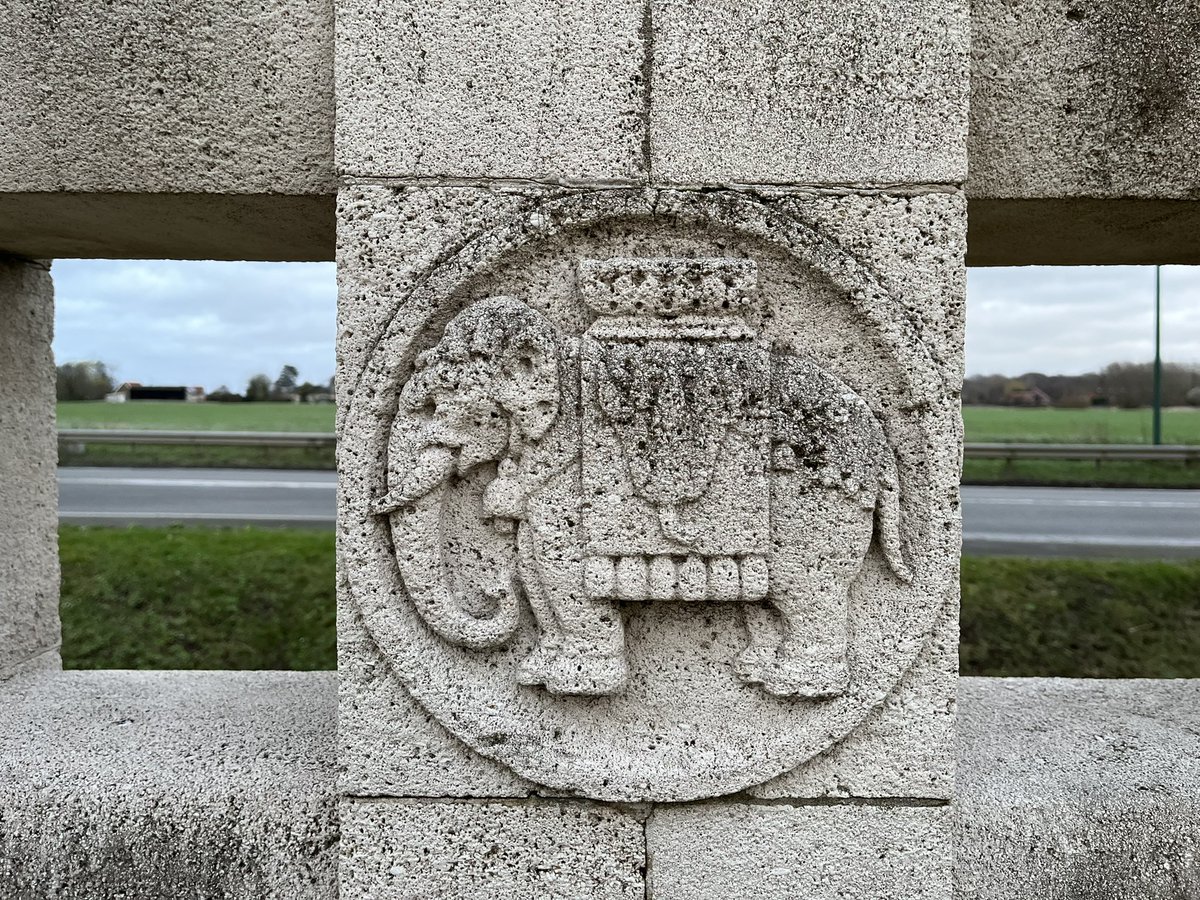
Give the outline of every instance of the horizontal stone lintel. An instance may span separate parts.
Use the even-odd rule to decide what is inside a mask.
[[[329,0],[196,0],[184,10],[168,1],[16,0],[0,31],[0,251],[32,258],[130,258],[326,260],[334,257],[334,3]],[[1017,7],[1006,0],[976,0],[970,8],[970,90],[965,152],[970,223],[968,265],[1200,263],[1200,51],[1200,13],[1186,3],[1109,0],[1032,0]],[[587,145],[579,172],[630,186],[650,179],[680,185],[701,175],[724,179],[773,174],[770,165],[714,165],[701,153],[698,165],[660,166],[657,173],[641,163],[611,165],[611,143],[638,157],[650,148],[671,156],[685,140],[661,122],[646,135],[637,103],[621,105],[620,125],[634,130],[619,142],[609,126],[592,129],[600,149]],[[608,5],[634,44],[643,26],[643,3]],[[924,178],[956,182],[963,177],[962,154],[955,151],[953,165],[926,167]],[[611,77],[627,85],[637,52],[610,53]],[[680,22],[664,12],[657,24],[661,56]],[[545,170],[561,169],[565,154],[550,155]],[[927,128],[908,138],[936,142]],[[342,173],[370,174],[342,162]],[[519,69],[523,50],[508,52]],[[594,95],[590,82],[576,93]]]
[[[0,193],[0,252],[28,258],[191,259],[290,261],[333,261],[335,254],[335,196],[266,194],[26,192]],[[1200,264],[1200,200],[1137,198],[1066,197],[1031,199],[968,198],[968,266],[1069,265]]]
[[[11,681],[0,688],[0,880],[19,898],[157,898],[165,895],[334,900],[339,837],[334,741],[337,684],[334,673],[162,672],[74,672]],[[955,896],[964,900],[1009,900],[1071,896],[1176,897],[1180,886],[1200,884],[1200,762],[1194,748],[1200,725],[1200,681],[1021,679],[966,678],[960,688],[959,794],[954,826]],[[867,800],[818,804],[760,800],[739,804],[747,809],[788,809],[917,807],[930,804]],[[546,809],[604,808],[590,801],[508,798],[501,805]],[[676,806],[662,824],[706,807],[739,808],[738,798]],[[490,801],[428,798],[387,801],[407,805],[485,804]],[[655,811],[621,808],[635,820]]]

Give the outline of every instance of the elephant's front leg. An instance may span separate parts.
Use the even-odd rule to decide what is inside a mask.
[[[847,641],[849,594],[870,545],[873,529],[873,510],[837,489],[798,484],[799,476],[777,475],[772,486],[772,550],[770,562],[770,600],[780,615],[782,632],[772,660],[761,667],[758,679],[769,692],[783,696],[822,698],[840,695],[848,688]],[[763,643],[760,636],[758,643],[760,657]],[[753,642],[747,652],[756,650]]]
[[[569,473],[559,477],[529,502],[526,520],[522,525],[519,546],[523,582],[543,630],[542,642],[523,669],[524,680],[542,683],[552,694],[605,695],[622,691],[629,677],[622,620],[614,602],[589,600],[584,593],[581,525],[577,473]],[[543,617],[554,620],[542,624]]]

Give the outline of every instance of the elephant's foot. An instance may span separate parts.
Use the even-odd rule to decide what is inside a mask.
[[[744,682],[759,685],[767,692],[775,696],[811,699],[826,699],[842,695],[849,688],[849,674],[844,658],[821,657],[805,652],[793,652],[760,645],[751,645],[735,661],[735,673]]]
[[[779,649],[775,665],[768,678],[763,681],[764,689],[775,696],[815,699],[825,699],[840,696],[849,689],[849,673],[844,656],[800,651],[789,652],[785,646]]]
[[[630,672],[624,652],[608,654],[584,653],[578,654],[560,653],[554,657],[542,682],[550,693],[561,695],[600,696],[619,693],[627,684]]]
[[[776,664],[776,650],[774,646],[763,644],[751,644],[738,655],[734,662],[734,673],[742,681],[749,684],[762,684],[769,676]]]
[[[545,683],[551,674],[558,651],[554,648],[539,644],[522,662],[517,672],[516,679],[519,684],[528,685],[540,685]]]

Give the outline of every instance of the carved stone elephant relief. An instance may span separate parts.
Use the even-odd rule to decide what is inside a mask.
[[[732,665],[738,678],[778,696],[831,697],[847,690],[847,603],[874,537],[895,577],[908,581],[899,534],[899,489],[893,452],[869,407],[852,390],[809,360],[761,341],[742,315],[752,293],[753,264],[742,260],[608,260],[581,267],[581,292],[597,318],[581,337],[564,334],[524,301],[496,296],[467,306],[447,326],[438,344],[420,355],[403,390],[390,444],[389,483],[375,510],[390,517],[396,559],[406,590],[425,622],[444,639],[475,649],[506,642],[518,628],[522,595],[536,617],[538,640],[516,677],[556,694],[601,695],[620,692],[630,677],[620,604],[644,602],[739,602],[743,607],[750,641]],[[513,571],[498,571],[480,598],[458,588],[444,517],[447,498],[460,479],[491,465],[496,472],[483,494],[481,515],[514,541]]]

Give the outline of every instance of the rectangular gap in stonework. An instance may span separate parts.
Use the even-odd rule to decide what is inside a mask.
[[[60,261],[54,263],[61,401],[59,411],[65,665],[72,668],[334,669],[336,663],[334,621],[334,482],[332,442],[303,446],[109,443],[78,435],[83,429],[333,433],[334,277],[332,265]],[[1195,634],[1181,627],[1177,598],[1200,596],[1192,557],[1200,555],[1194,527],[1200,464],[1187,460],[982,458],[969,448],[982,443],[1055,445],[1153,445],[1154,267],[1028,267],[970,269],[966,344],[964,538],[961,663],[963,674],[1198,678]],[[1165,445],[1200,446],[1200,269],[1172,265],[1161,270],[1161,438]],[[183,389],[185,399],[134,399],[133,381],[145,388]],[[1112,635],[1134,635],[1114,647]]]
[[[70,668],[197,669],[335,669],[334,509],[334,357],[336,290],[333,264],[64,260],[54,262],[59,449],[59,502],[64,666]]]

